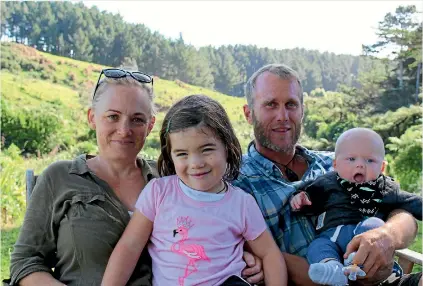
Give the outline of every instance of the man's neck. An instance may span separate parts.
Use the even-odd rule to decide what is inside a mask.
[[[295,147],[290,150],[286,152],[282,151],[275,151],[271,149],[265,147],[261,145],[256,141],[255,142],[255,146],[257,151],[265,157],[272,161],[286,166],[289,162],[291,162],[295,153]]]

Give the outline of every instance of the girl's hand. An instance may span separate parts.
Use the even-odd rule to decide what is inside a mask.
[[[262,264],[262,260],[256,256],[255,256],[249,252],[245,251],[244,250],[243,258],[247,265],[245,269],[242,271],[242,275],[249,283],[254,284],[262,282],[264,279],[264,274]]]
[[[303,206],[312,204],[307,195],[305,192],[300,192],[291,199],[290,204],[292,210],[298,210],[302,208]]]

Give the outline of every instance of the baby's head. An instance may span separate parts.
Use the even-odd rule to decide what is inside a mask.
[[[379,134],[370,129],[364,128],[354,128],[343,132],[336,142],[335,151],[334,168],[341,178],[345,179],[351,182],[362,183],[374,180],[384,171],[385,165],[384,157],[385,153],[384,144],[382,139]]]
[[[207,186],[216,184],[224,179],[233,180],[238,176],[242,153],[241,147],[225,110],[220,103],[204,95],[190,95],[177,102],[170,108],[165,117],[160,132],[161,153],[158,162],[158,167],[160,175],[164,176],[177,174],[182,181],[190,187],[198,190],[207,191]]]

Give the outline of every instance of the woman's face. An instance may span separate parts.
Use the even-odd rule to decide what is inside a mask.
[[[117,160],[133,160],[144,146],[145,140],[148,135],[154,126],[155,118],[152,114],[151,105],[150,101],[146,93],[140,87],[109,84],[103,93],[98,95],[99,97],[94,109],[90,108],[88,112],[88,118],[90,127],[96,131],[97,140],[99,155]]]

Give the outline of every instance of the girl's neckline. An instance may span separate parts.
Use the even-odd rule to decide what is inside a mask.
[[[209,205],[213,205],[220,204],[224,202],[230,198],[232,194],[232,190],[230,186],[226,181],[225,184],[227,184],[227,191],[223,193],[218,194],[214,193],[212,194],[204,192],[202,192],[192,189],[194,192],[203,193],[200,195],[204,195],[204,194],[213,196],[218,197],[222,197],[218,200],[208,201],[203,201],[197,200],[192,198],[184,192],[180,183],[182,183],[184,187],[188,188],[190,187],[186,186],[182,181],[181,182],[178,176],[174,175],[174,178],[177,190],[182,194],[183,198],[192,203],[200,205],[205,205],[203,204]]]

